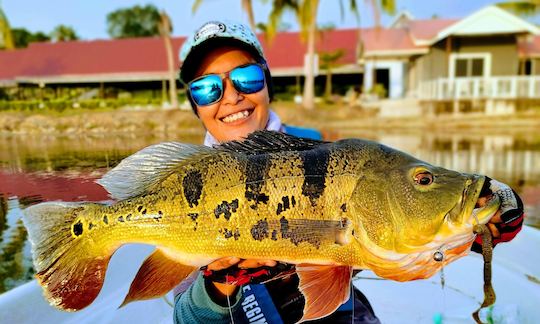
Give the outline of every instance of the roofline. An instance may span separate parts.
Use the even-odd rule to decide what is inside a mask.
[[[413,15],[407,10],[403,10],[395,16],[388,26],[388,28],[394,28],[395,25],[399,20],[403,16],[410,20],[414,20],[415,19]]]
[[[15,81],[19,83],[33,83],[37,84],[42,83],[48,84],[53,83],[90,83],[113,82],[129,82],[152,81],[158,81],[167,80],[169,76],[168,72],[129,72],[125,73],[113,73],[91,74],[79,74],[43,76],[20,76],[15,78]]]
[[[382,56],[409,56],[429,53],[429,48],[416,48],[418,49],[396,50],[383,50],[367,51],[365,52],[364,57]]]
[[[522,24],[523,28],[530,32],[531,34],[536,35],[540,34],[540,29],[532,24],[520,18],[513,14],[494,5],[490,5],[481,9],[462,19],[442,30],[433,38],[431,44],[433,44],[449,36],[458,29],[464,24],[470,20],[476,19],[480,15],[489,10],[494,10],[498,13],[503,15],[507,17],[517,24]]]

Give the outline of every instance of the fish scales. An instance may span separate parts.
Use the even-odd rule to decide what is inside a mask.
[[[307,287],[346,287],[342,283],[350,280],[350,268],[370,269],[382,277],[403,281],[429,277],[444,265],[467,253],[474,236],[472,228],[476,221],[485,223],[498,208],[498,200],[492,199],[489,204],[471,215],[485,178],[435,167],[403,153],[370,141],[350,139],[329,143],[299,139],[279,133],[255,132],[243,142],[234,142],[211,148],[179,143],[163,143],[142,150],[123,161],[100,181],[118,201],[111,205],[64,203],[46,203],[28,208],[23,219],[29,231],[38,277],[50,301],[62,309],[80,309],[89,304],[99,293],[109,258],[118,247],[126,243],[148,243],[159,248],[145,261],[133,282],[125,302],[162,295],[197,268],[224,256],[271,259],[297,264],[301,291],[306,294],[306,312],[313,313],[310,299],[323,292]],[[160,281],[164,273],[173,273],[175,278],[153,288],[146,283]],[[348,295],[334,292],[330,305],[337,307]],[[337,277],[338,285],[328,282],[312,286],[308,281]],[[433,260],[433,252],[445,253],[442,263]],[[324,266],[314,273],[305,264]],[[63,287],[86,287],[80,291]],[[81,274],[92,273],[90,277]]]

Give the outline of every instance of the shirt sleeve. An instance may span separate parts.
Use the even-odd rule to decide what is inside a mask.
[[[221,306],[215,303],[210,297],[206,289],[203,276],[199,275],[190,288],[180,295],[175,298],[174,321],[176,323],[202,323],[227,322],[230,318],[231,314],[239,307],[242,294],[242,289],[239,289],[237,294],[235,297],[235,303],[230,308]]]

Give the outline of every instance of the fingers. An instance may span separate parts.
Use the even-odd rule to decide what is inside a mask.
[[[245,268],[243,269],[252,268],[256,268],[265,266],[274,267],[278,263],[274,260],[262,259],[249,259],[245,260],[235,257],[225,257],[217,260],[211,263],[207,267],[207,269],[213,271],[217,271],[225,269],[237,264],[239,268]]]
[[[208,270],[215,271],[222,270],[230,267],[240,262],[241,260],[240,258],[234,257],[225,257],[217,260],[209,264],[207,267]]]
[[[487,223],[488,227],[492,235],[492,237],[496,238],[500,237],[500,233],[498,229],[495,224],[491,223]]]
[[[278,263],[274,260],[260,259],[248,259],[242,261],[238,264],[239,268],[256,268],[264,266],[274,267]]]

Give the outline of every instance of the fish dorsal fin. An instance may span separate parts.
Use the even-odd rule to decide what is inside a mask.
[[[165,142],[147,147],[122,160],[118,165],[96,182],[105,188],[113,199],[121,200],[137,196],[147,191],[170,175],[173,171],[177,170],[187,163],[193,162],[197,159],[215,152],[215,150],[204,146],[174,142]]]
[[[323,141],[301,138],[279,132],[263,130],[254,132],[248,135],[248,137],[242,141],[231,141],[214,147],[219,150],[223,151],[253,155],[264,153],[273,153],[287,151],[300,151],[309,150],[326,142]]]

